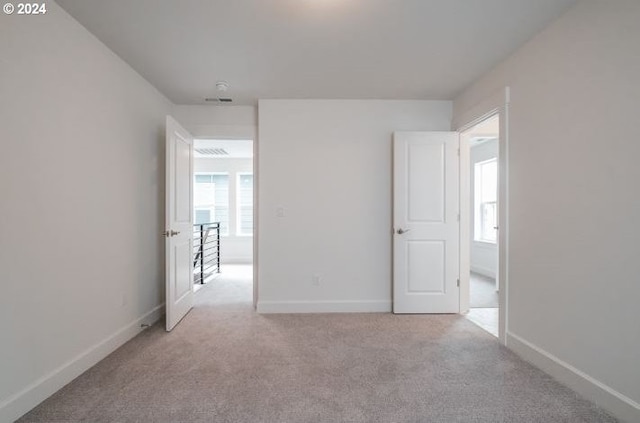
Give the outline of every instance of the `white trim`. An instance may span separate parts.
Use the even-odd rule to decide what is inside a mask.
[[[198,176],[227,176],[228,181],[227,210],[227,233],[222,232],[222,221],[220,227],[220,236],[224,238],[228,238],[237,236],[231,234],[232,223],[231,214],[232,207],[235,210],[235,202],[233,202],[230,194],[232,190],[232,185],[235,181],[230,171],[193,171],[192,175],[194,192],[197,183],[195,178]],[[193,219],[195,224],[195,215],[196,209],[202,209],[202,207],[198,207],[195,203],[195,196],[194,198],[194,203],[192,209]],[[215,210],[215,204],[214,207],[207,210]]]
[[[471,272],[494,279],[496,278],[496,270],[491,268],[471,264],[470,269]]]
[[[508,256],[509,244],[508,240],[509,222],[508,212],[509,208],[508,186],[509,174],[508,164],[509,116],[510,88],[506,86],[475,106],[454,116],[451,127],[461,133],[468,130],[492,116],[499,115],[500,121],[498,149],[499,171],[498,194],[499,211],[498,254],[498,269],[497,280],[500,287],[499,294],[499,339],[502,344],[507,345],[507,336],[509,315],[508,292]],[[462,313],[468,311],[468,299],[470,259],[469,254],[466,250],[471,248],[468,234],[470,222],[469,208],[467,196],[470,189],[467,183],[463,185],[464,181],[469,179],[469,166],[462,167],[462,161],[467,164],[469,160],[469,144],[461,142],[461,158],[460,179],[461,183],[460,196],[460,203],[462,208],[460,212],[461,236],[466,233],[465,238],[460,238],[460,308]]]
[[[509,173],[510,113],[510,102],[511,94],[510,87],[505,87],[504,92],[504,101],[500,116],[500,123],[498,146],[499,170],[499,184],[498,188],[499,214],[498,224],[499,228],[498,237],[498,266],[497,285],[499,289],[499,332],[501,339],[505,346],[509,346],[506,335],[509,329],[509,318],[510,314],[509,309],[508,293],[509,287],[509,226],[509,201]]]
[[[369,301],[258,301],[257,308],[257,313],[348,313],[391,312],[391,300],[371,300]]]
[[[479,248],[487,250],[495,250],[497,247],[497,242],[493,242],[480,240],[473,240],[473,243],[476,248]]]
[[[258,213],[256,212],[259,208],[259,140],[257,116],[256,117],[256,123],[252,125],[197,124],[187,124],[192,135],[197,139],[244,140],[251,140],[253,145],[252,172],[254,176],[253,193],[253,204],[254,210],[253,217],[254,221],[253,236],[253,255],[251,263],[253,264],[253,280],[252,299],[254,310],[257,306],[259,290],[258,278],[259,276],[259,253],[258,248],[259,228]],[[255,110],[257,114],[258,106]]]
[[[508,331],[509,347],[521,357],[544,371],[557,380],[613,414],[617,418],[626,422],[640,422],[640,403],[637,402],[600,381],[576,368],[532,343],[513,333]]]
[[[490,96],[464,112],[459,113],[453,117],[452,128],[460,132],[463,132],[469,129],[494,115],[507,104],[510,102],[510,91],[509,86],[496,91]]]
[[[239,264],[246,265],[252,265],[253,263],[252,257],[246,257],[239,256],[235,257],[228,257],[223,260],[221,260],[221,265],[226,265],[224,264],[233,265]]]
[[[469,140],[464,132],[459,131],[459,208],[459,272],[458,276],[459,280],[459,311],[462,315],[470,311],[470,274],[471,252],[471,220],[470,215],[471,205],[470,201],[471,197],[470,175],[471,159]]]
[[[196,139],[242,140],[255,140],[258,132],[258,125],[232,124],[228,125],[222,124],[192,123],[185,119],[185,126]],[[185,116],[181,113],[176,113],[178,117],[184,118]]]
[[[26,413],[77,377],[106,357],[118,348],[144,330],[140,325],[144,323],[150,325],[156,322],[164,314],[165,304],[163,303],[120,329],[108,337],[89,348],[75,357],[34,382],[25,388],[0,403],[0,422],[9,422],[14,421]]]
[[[242,205],[240,203],[241,189],[240,178],[243,176],[251,176],[252,178],[251,191],[252,189],[252,224],[253,222],[253,216],[256,211],[254,198],[253,194],[255,178],[253,172],[242,171],[240,172],[236,172],[235,206],[236,222],[235,235],[239,238],[252,238],[254,235],[253,231],[249,234],[241,233],[241,209]]]
[[[259,206],[259,138],[257,132],[253,138],[253,169],[252,169],[254,177],[253,182],[253,211],[253,254],[252,258],[253,270],[252,304],[254,309],[257,309],[259,290],[259,224],[258,216]]]

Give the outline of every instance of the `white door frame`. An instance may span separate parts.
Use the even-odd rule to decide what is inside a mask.
[[[253,256],[252,261],[253,279],[252,302],[254,309],[256,309],[258,300],[258,214],[257,212],[259,204],[258,188],[258,153],[259,155],[257,130],[253,127],[249,130],[243,127],[237,128],[233,128],[232,134],[227,134],[228,130],[219,129],[215,125],[213,129],[207,129],[203,135],[194,135],[194,139],[203,140],[252,140],[253,154],[252,162],[253,182],[253,204],[254,209],[253,216]]]
[[[499,340],[503,345],[507,345],[506,334],[508,330],[508,293],[509,285],[508,281],[509,221],[509,208],[508,187],[509,175],[508,162],[509,117],[510,87],[506,87],[474,107],[454,117],[452,128],[461,133],[495,115],[499,115],[498,165],[499,169],[498,195],[498,279],[500,284],[499,297]],[[470,206],[469,202],[470,192],[470,151],[468,142],[462,142],[461,136],[460,157],[460,283],[460,312],[467,312],[469,307],[470,237]]]

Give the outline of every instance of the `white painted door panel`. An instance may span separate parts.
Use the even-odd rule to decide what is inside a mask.
[[[167,115],[166,130],[166,229],[165,235],[166,239],[166,330],[170,331],[189,311],[193,306],[193,221],[192,217],[193,195],[193,137],[171,117]]]
[[[459,313],[458,263],[459,245],[459,205],[458,201],[459,179],[458,132],[395,132],[394,137],[394,232],[393,251],[394,255],[393,286],[393,313]]]

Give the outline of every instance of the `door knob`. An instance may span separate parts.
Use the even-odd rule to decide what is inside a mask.
[[[164,231],[163,230],[162,235],[166,237],[171,237],[179,234],[181,232],[177,231],[171,230],[169,231]]]
[[[170,232],[170,236],[174,236],[179,234],[180,233],[179,231],[175,231],[171,230]]]
[[[403,229],[401,228],[397,230],[397,234],[401,234],[399,235],[406,233],[410,231],[410,229]]]

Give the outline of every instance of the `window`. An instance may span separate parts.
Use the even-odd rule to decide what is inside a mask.
[[[194,193],[194,222],[197,224],[213,222],[220,222],[221,231],[221,235],[229,235],[229,176],[226,174],[199,174],[195,175]]]
[[[493,243],[497,243],[497,189],[498,173],[497,158],[475,163],[474,182],[474,240],[484,242]]]
[[[197,224],[201,224],[210,223],[213,219],[211,218],[212,214],[210,209],[202,208],[196,208],[195,211],[195,216],[194,223]]]
[[[238,173],[237,192],[237,235],[242,236],[249,236],[253,235],[253,175],[250,174]]]

